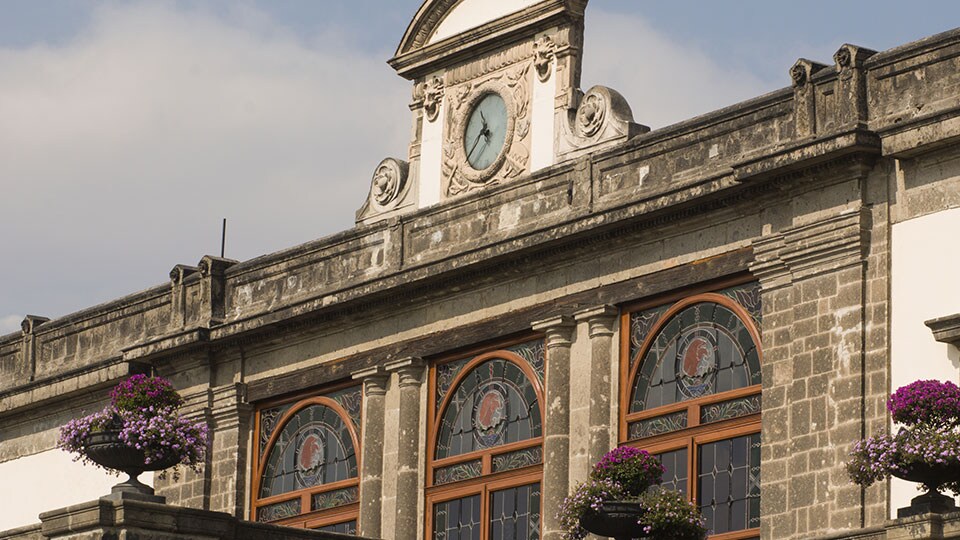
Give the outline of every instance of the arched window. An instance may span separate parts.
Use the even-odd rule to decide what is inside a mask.
[[[620,441],[658,454],[665,467],[664,486],[679,490],[698,502],[712,534],[723,534],[724,539],[756,538],[759,534],[760,486],[760,423],[761,401],[760,292],[758,283],[746,283],[710,292],[662,299],[627,309],[622,321],[622,379]]]
[[[543,392],[545,352],[542,340],[522,342],[499,350],[440,360],[431,367],[429,420],[431,428],[428,445],[427,506],[427,537],[439,540],[530,539],[540,538],[542,460]]]
[[[359,453],[358,433],[361,407],[361,388],[356,385],[317,396],[259,407],[256,417],[257,444],[252,493],[253,520],[351,534],[356,534],[359,493],[358,477]]]

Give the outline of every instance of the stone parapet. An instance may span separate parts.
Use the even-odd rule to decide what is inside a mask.
[[[41,525],[17,529],[0,534],[2,540],[98,540],[108,538],[135,538],[141,540],[300,540],[316,539],[339,540],[361,537],[243,521],[228,514],[133,500],[114,500],[102,498],[97,500],[46,512],[40,515]]]

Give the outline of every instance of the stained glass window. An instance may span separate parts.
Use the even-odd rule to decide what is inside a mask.
[[[509,539],[514,540],[539,539],[541,507],[540,484],[542,473],[542,390],[545,377],[546,352],[542,339],[505,345],[502,349],[477,355],[445,359],[432,366],[431,409],[432,441],[427,491],[429,535],[435,540]]]
[[[357,432],[360,416],[361,388],[355,385],[334,390],[322,395],[260,408],[257,414],[257,453],[255,463],[254,517],[260,522],[276,522],[284,525],[316,528],[318,522],[326,530],[325,515],[332,512],[330,527],[337,532],[356,531],[355,513],[349,509],[357,507],[359,495]]]
[[[641,309],[627,310],[623,328],[625,357],[621,361],[625,391],[621,414],[621,441],[652,451],[664,464],[663,486],[683,493],[696,500],[712,534],[724,534],[724,539],[753,539],[759,533],[761,376],[762,353],[759,341],[762,315],[760,288],[756,282],[723,287],[663,304],[647,303]]]
[[[443,415],[439,428],[435,458],[439,459],[538,437],[541,433],[541,418],[539,401],[534,386],[517,364],[503,359],[496,358],[485,362],[474,369],[463,378],[451,396]]]

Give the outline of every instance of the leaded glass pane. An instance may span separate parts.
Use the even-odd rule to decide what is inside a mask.
[[[717,533],[747,529],[759,526],[760,492],[760,434],[754,434],[701,445],[698,448],[698,495],[701,512],[705,519],[707,528]]]
[[[478,477],[482,474],[482,464],[480,460],[474,460],[466,462],[435,469],[434,474],[434,485],[440,485]]]
[[[321,510],[350,504],[358,501],[359,491],[357,485],[345,488],[314,494],[311,496],[311,510]]]
[[[357,520],[351,520],[345,522],[323,526],[315,529],[320,531],[338,533],[343,534],[356,535],[357,531]]]
[[[632,422],[628,425],[628,437],[631,439],[638,439],[680,430],[687,427],[687,411],[683,410],[669,414]]]
[[[543,340],[536,340],[508,347],[506,350],[513,352],[527,361],[537,375],[541,383],[544,383],[545,373],[545,346]]]
[[[434,540],[480,540],[481,500],[480,494],[434,504],[433,535]]]
[[[760,383],[759,352],[746,325],[734,312],[725,306],[710,302],[701,302],[686,307],[674,315],[663,325],[645,353],[633,390],[630,412],[636,412]]]
[[[349,429],[341,417],[332,408],[314,403],[296,412],[282,428],[265,461],[264,473],[261,479],[260,497],[262,498],[357,477],[357,459]]]
[[[541,436],[541,413],[536,391],[531,382],[517,365],[504,359],[491,359],[474,368],[458,385],[443,414],[438,432],[436,459],[440,459],[537,437]]]
[[[542,449],[539,445],[535,447],[528,448],[493,456],[492,461],[492,472],[498,472],[520,468],[541,463],[542,459]]]
[[[358,385],[326,394],[327,397],[337,402],[347,413],[355,429],[359,430],[361,421],[362,393],[362,388]]]
[[[261,454],[265,449],[269,441],[269,439],[276,429],[283,414],[291,408],[292,404],[286,404],[280,406],[264,409],[260,413],[260,422],[259,445]]]
[[[656,455],[665,469],[662,479],[661,486],[667,489],[677,491],[684,494],[687,494],[688,466],[688,452],[686,448],[666,452]]]
[[[492,492],[490,498],[490,540],[538,540],[540,536],[540,483]]]
[[[300,498],[277,503],[260,507],[257,511],[257,521],[262,522],[268,522],[299,515],[300,511]]]
[[[761,396],[758,394],[745,397],[712,404],[705,405],[701,407],[700,422],[703,424],[735,418],[761,412]]]

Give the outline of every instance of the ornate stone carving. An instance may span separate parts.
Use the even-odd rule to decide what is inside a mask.
[[[438,115],[443,96],[444,84],[442,80],[437,76],[433,76],[420,85],[421,89],[423,107],[426,114],[427,120],[431,122],[435,121]]]
[[[834,59],[839,68],[845,68],[850,66],[852,57],[850,50],[846,47],[841,47],[834,55]]]
[[[601,93],[594,89],[583,98],[578,108],[576,116],[577,127],[581,136],[587,137],[591,137],[600,131],[605,119],[605,113],[607,106],[605,99]]]
[[[203,259],[197,264],[197,268],[201,276],[205,277],[209,275],[210,271],[210,266],[207,260]]]
[[[181,279],[181,273],[180,268],[175,266],[169,273],[170,280],[174,284],[180,283]]]
[[[496,73],[481,81],[468,81],[456,87],[448,88],[447,96],[449,107],[445,128],[444,151],[442,167],[446,196],[454,196],[469,192],[483,186],[495,184],[518,176],[527,170],[529,161],[530,115],[529,111],[530,93],[529,71],[533,61],[529,57],[527,62]],[[463,133],[469,114],[475,104],[486,95],[493,92],[498,93],[504,100],[508,113],[505,144],[500,154],[491,165],[481,171],[475,170],[468,165],[462,141]]]
[[[534,41],[534,64],[538,77],[541,82],[545,82],[549,80],[552,71],[550,67],[555,56],[556,45],[550,36],[545,35]]]
[[[797,60],[790,70],[790,76],[794,86],[799,88],[809,82],[813,74],[814,74],[827,66],[807,59],[802,58]]]
[[[371,201],[376,209],[385,210],[394,205],[398,200],[400,194],[405,186],[408,172],[408,163],[392,158],[385,158],[377,167],[374,173],[371,186]]]
[[[27,334],[30,333],[31,327],[31,323],[29,319],[26,318],[22,320],[21,325],[21,329],[23,334]]]

